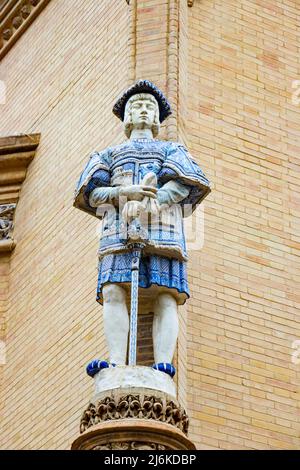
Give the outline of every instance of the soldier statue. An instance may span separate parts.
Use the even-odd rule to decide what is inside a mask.
[[[123,122],[127,140],[120,144],[93,153],[80,177],[75,194],[75,206],[103,220],[99,252],[99,263],[97,293],[97,301],[103,305],[104,326],[109,352],[109,361],[92,361],[86,371],[92,376],[105,367],[126,364],[129,327],[128,301],[131,295],[133,250],[128,241],[128,227],[136,220],[140,220],[148,235],[141,254],[138,276],[138,296],[152,298],[154,315],[153,330],[154,368],[173,376],[175,372],[172,362],[178,335],[178,305],[184,304],[189,295],[187,279],[187,253],[183,225],[183,216],[191,213],[210,191],[209,182],[200,168],[182,144],[157,139],[161,124],[171,113],[170,104],[162,92],[149,80],[139,80],[122,94],[113,107],[113,113]]]

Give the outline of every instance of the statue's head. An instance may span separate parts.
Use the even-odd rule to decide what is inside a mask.
[[[159,114],[159,106],[157,101],[154,96],[148,93],[138,93],[129,98],[125,106],[124,121],[125,134],[129,138],[133,129],[151,129],[154,138],[158,135],[160,127]]]
[[[113,108],[113,113],[124,122],[126,136],[129,138],[133,129],[151,129],[154,137],[158,135],[161,123],[171,114],[171,108],[168,101],[162,92],[153,83],[148,80],[139,80],[125,91],[118,99]]]

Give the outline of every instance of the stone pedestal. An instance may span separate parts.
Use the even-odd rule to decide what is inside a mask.
[[[166,374],[147,367],[137,366],[133,367],[125,366],[102,370],[95,377],[95,394],[82,416],[80,426],[81,435],[72,443],[72,450],[194,450],[196,446],[187,438],[189,420],[187,414],[175,398],[176,390],[173,380]]]
[[[175,398],[176,398],[176,387],[174,381],[170,376],[163,372],[158,371],[150,367],[140,366],[118,366],[112,368],[104,369],[94,376],[95,388],[95,396],[93,401],[95,401],[104,393],[111,390],[115,390],[116,391],[124,389],[149,389],[163,392]]]

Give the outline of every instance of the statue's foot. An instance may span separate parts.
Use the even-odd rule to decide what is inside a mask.
[[[159,363],[155,364],[151,367],[157,370],[165,373],[169,375],[170,375],[171,378],[173,378],[176,372],[176,370],[174,366],[172,364],[168,363]]]
[[[96,374],[103,369],[116,366],[116,364],[110,363],[106,362],[108,361],[93,360],[87,365],[86,370],[87,374],[91,377],[94,377],[95,373]]]

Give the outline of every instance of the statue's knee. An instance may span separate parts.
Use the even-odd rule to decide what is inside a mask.
[[[126,301],[126,294],[124,289],[120,286],[113,284],[108,284],[103,287],[103,298],[105,303],[122,303]]]
[[[176,300],[173,295],[167,293],[163,293],[158,296],[157,301],[158,304],[161,309],[168,309],[170,308],[177,309],[177,304]]]

